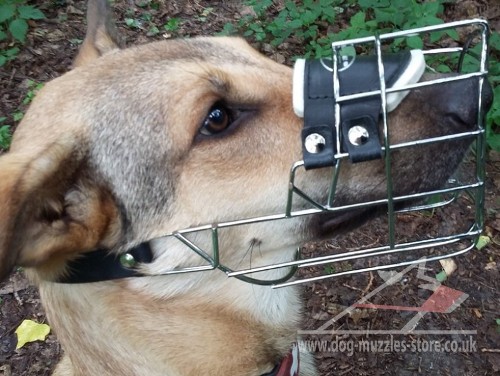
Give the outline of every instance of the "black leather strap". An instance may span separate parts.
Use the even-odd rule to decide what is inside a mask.
[[[332,166],[336,149],[334,133],[331,131],[335,129],[335,101],[333,89],[333,80],[332,73],[323,66],[321,60],[310,60],[305,63],[304,82],[304,127],[302,132],[303,157],[306,170],[307,169]],[[323,137],[325,142],[321,149],[316,153],[312,153],[307,150],[305,146],[307,137],[313,134],[317,134]]]
[[[78,283],[91,283],[124,278],[144,276],[132,268],[128,268],[122,265],[120,261],[119,255],[109,253],[109,250],[102,249],[83,254],[82,256],[68,264],[69,273],[63,277],[59,279],[58,283],[67,283],[71,284]],[[148,242],[145,242],[127,251],[134,259],[137,263],[150,263],[153,259],[153,254]]]

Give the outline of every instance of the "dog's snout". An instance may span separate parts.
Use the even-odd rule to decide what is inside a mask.
[[[464,80],[452,81],[442,85],[438,85],[434,88],[434,92],[430,94],[428,99],[435,103],[444,116],[458,125],[469,127],[474,127],[477,123],[478,113],[480,103],[483,109],[483,114],[489,110],[492,104],[493,98],[493,92],[491,86],[486,79],[484,80],[481,92],[481,103],[479,100],[479,80],[475,78]]]

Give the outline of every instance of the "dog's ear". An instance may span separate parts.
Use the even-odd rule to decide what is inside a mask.
[[[85,38],[73,65],[76,67],[86,65],[99,57],[109,52],[120,48],[121,44],[112,16],[110,8],[107,0],[89,0],[87,7],[87,32]]]
[[[108,247],[115,245],[121,229],[119,212],[111,194],[86,176],[82,153],[76,153],[73,145],[50,144],[35,154],[31,149],[10,152],[0,157],[0,280],[6,277],[15,265],[36,267],[47,273],[52,273],[68,259],[76,254],[102,247]]]

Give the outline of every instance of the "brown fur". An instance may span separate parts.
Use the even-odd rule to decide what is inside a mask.
[[[67,285],[52,282],[66,271],[67,262],[83,253],[104,247],[118,253],[130,246],[185,227],[279,212],[285,203],[290,165],[301,158],[300,132],[302,124],[291,109],[292,70],[263,57],[238,38],[199,38],[167,41],[121,50],[104,1],[92,0],[89,4],[87,37],[75,62],[75,69],[47,84],[35,99],[15,135],[10,152],[0,158],[0,278],[4,278],[15,265],[31,267],[30,273],[38,283],[49,320],[66,352],[54,374],[59,376],[108,375],[260,375],[270,371],[290,350],[300,319],[300,298],[296,288],[273,290],[227,278],[219,271],[134,279],[79,285]],[[316,232],[313,221],[302,219],[256,224],[221,231],[221,261],[230,266],[246,267],[290,260],[297,246]],[[474,88],[469,82],[414,91],[391,117],[391,141],[404,141],[448,133],[458,126],[447,119],[449,101],[442,101],[449,93]],[[462,157],[468,143],[463,141],[393,154],[393,175],[397,194],[442,185]],[[383,160],[342,167],[338,190],[338,203],[385,196],[385,178]],[[151,275],[185,265],[199,265],[199,258],[171,238],[152,241],[155,261],[143,269]],[[226,132],[210,137],[199,135],[199,129],[212,106],[219,101],[232,110],[238,119]],[[300,175],[297,182],[317,199],[325,196],[330,180],[323,169]],[[311,355],[301,354],[301,375],[316,375]],[[283,271],[263,272],[265,278],[278,278]],[[460,115],[464,120],[474,110],[464,105]],[[197,237],[200,244],[209,244],[210,239],[202,234]],[[436,99],[429,105],[428,95]]]

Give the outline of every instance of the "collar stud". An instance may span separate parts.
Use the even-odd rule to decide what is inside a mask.
[[[121,265],[126,268],[132,268],[136,266],[137,262],[132,254],[128,253],[125,253],[121,255],[119,260]]]

